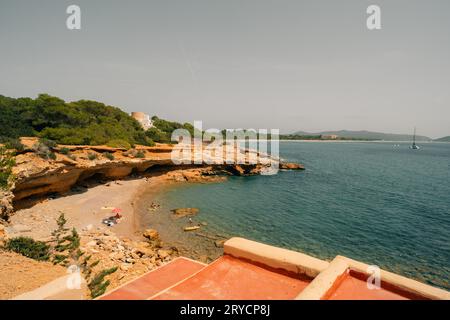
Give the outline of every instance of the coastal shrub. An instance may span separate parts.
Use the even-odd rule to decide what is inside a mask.
[[[103,270],[93,277],[92,280],[88,283],[88,287],[90,290],[92,299],[102,295],[106,290],[110,283],[110,281],[108,280],[104,281],[104,278],[109,275],[117,271],[117,267],[107,269]]]
[[[109,152],[105,152],[104,154],[103,152],[103,156],[108,159],[111,160],[111,161],[115,159],[114,155]]]
[[[49,260],[50,256],[50,246],[45,243],[40,241],[36,241],[31,238],[27,237],[18,237],[10,239],[6,243],[5,248],[35,260],[41,261],[45,261]]]
[[[181,123],[161,119],[156,116],[152,117],[153,127],[148,129],[145,134],[150,139],[154,142],[163,143],[172,143],[171,138],[172,132],[177,129],[184,129],[188,131],[193,138],[195,130],[192,124],[188,123],[181,124]]]
[[[66,147],[64,147],[60,149],[59,152],[60,153],[64,155],[70,155],[70,149]]]
[[[0,189],[3,190],[7,190],[9,185],[9,178],[10,174],[2,171],[0,171]]]
[[[92,272],[92,265],[93,264],[89,265],[89,260],[90,260],[92,256],[90,255],[86,256],[85,256],[83,260],[80,264],[80,268],[83,272],[83,275],[84,273],[86,279],[90,277]]]
[[[69,159],[73,160],[71,161],[76,161],[77,159],[77,157],[75,155],[71,154],[67,156],[69,157]]]
[[[54,141],[49,139],[44,138],[40,138],[39,141],[40,143],[44,145],[50,149],[52,149],[56,147],[57,145],[58,144]]]
[[[52,233],[52,235],[55,239],[55,244],[53,248],[53,253],[52,262],[55,264],[67,265],[70,263],[72,264],[78,260],[79,254],[78,254],[80,243],[80,237],[76,229],[74,227],[69,233],[69,229],[65,227],[67,220],[63,212],[60,212],[60,214],[56,221],[57,223],[57,228]]]
[[[134,156],[137,158],[145,158],[145,153],[141,150],[137,150],[139,151],[135,152]]]
[[[153,141],[161,143],[166,143],[170,142],[170,138],[169,134],[155,127],[151,127],[153,128],[149,128],[146,132],[147,137]]]
[[[91,153],[88,153],[88,159],[92,161],[93,160],[97,159],[97,154],[93,153],[89,152]]]
[[[150,146],[154,146],[156,145],[154,140],[148,137],[146,137],[146,141],[147,141],[146,145],[152,147]]]
[[[61,238],[58,239],[56,245],[54,249],[58,252],[62,252],[69,251],[70,254],[74,253],[79,247],[80,243],[80,238],[78,233],[76,229],[74,228],[73,228],[70,234],[66,235]]]
[[[0,95],[0,136],[11,138],[17,138],[27,136],[34,136],[35,133],[31,124],[32,118],[28,113],[29,111],[29,106],[34,103],[33,99],[27,98],[11,98]]]
[[[60,245],[64,240],[63,241],[63,236],[68,230],[65,226],[66,222],[67,224],[67,219],[65,218],[65,214],[62,212],[60,212],[60,214],[56,220],[57,225],[57,229],[56,229],[52,232],[52,236],[54,237],[56,242],[56,246]]]
[[[67,264],[67,260],[69,256],[68,255],[60,254],[54,254],[52,260],[53,264],[57,265],[55,264],[65,265]]]
[[[61,212],[57,220],[57,228],[51,233],[55,240],[55,244],[52,250],[52,262],[55,264],[59,264],[64,266],[73,265],[77,265],[80,269],[88,283],[88,287],[92,298],[96,298],[104,293],[110,284],[109,280],[105,281],[105,277],[115,272],[119,268],[115,267],[108,269],[104,269],[92,277],[93,269],[99,265],[100,259],[90,263],[91,255],[85,256],[85,254],[80,248],[80,237],[76,229],[72,228],[70,232],[66,226],[67,220],[63,212]]]
[[[8,149],[12,149],[18,152],[24,151],[25,147],[20,141],[20,139],[16,138],[0,138],[0,142],[3,143],[5,148]]]
[[[7,190],[10,186],[14,177],[12,171],[12,169],[15,164],[14,153],[13,153],[9,150],[8,150],[4,147],[0,147],[0,189]]]
[[[127,150],[128,150],[131,148],[131,144],[128,142],[122,139],[116,139],[109,141],[107,144],[107,146],[114,148],[123,148]]]
[[[33,147],[34,152],[39,156],[44,159],[49,160],[49,159],[54,160],[56,159],[56,155],[46,143],[47,143],[47,141],[44,143],[40,141],[41,142],[36,143]]]
[[[100,260],[98,260],[94,262],[90,265],[90,268],[94,268],[96,266],[100,263]]]
[[[171,135],[175,129],[187,129],[192,136],[195,130],[190,123],[180,123],[161,119],[156,116],[152,117],[153,127],[146,131],[142,127],[133,117],[114,106],[109,106],[99,102],[87,100],[68,102],[56,97],[41,93],[36,99],[28,98],[11,98],[0,95],[0,136],[11,138],[16,138],[24,136],[35,136],[53,141],[60,144],[73,145],[110,145],[111,141],[121,140],[129,144],[129,148],[136,144],[153,146],[155,142],[170,143]],[[116,147],[124,147],[122,143]]]
[[[66,102],[62,99],[45,94],[40,94],[36,99],[28,98],[11,98],[0,95],[0,136],[15,138],[23,136],[36,136],[54,141],[61,144],[90,145],[102,145],[114,139],[121,139],[133,144],[147,144],[144,128],[132,117],[118,108],[94,101],[84,100],[72,102]]]

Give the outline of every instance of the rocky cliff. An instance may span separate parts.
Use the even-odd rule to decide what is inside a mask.
[[[13,211],[12,204],[27,198],[65,192],[89,179],[94,179],[99,182],[104,182],[111,180],[121,179],[131,175],[140,175],[151,174],[153,170],[164,168],[166,170],[181,168],[174,165],[171,159],[172,145],[158,145],[154,147],[137,147],[132,150],[99,146],[94,147],[88,146],[58,146],[52,149],[53,158],[43,157],[31,149],[27,149],[16,156],[16,166],[12,169],[15,177],[15,184],[10,192],[5,192],[1,195],[0,208],[0,217],[6,220]],[[199,181],[205,177],[219,175],[252,175],[259,174],[270,165],[270,161],[263,164],[225,165],[221,164],[215,165],[200,164],[195,166],[202,170],[191,171],[177,178],[189,181]],[[282,164],[281,169],[301,169],[304,167],[296,165]],[[28,146],[36,141],[27,141]]]

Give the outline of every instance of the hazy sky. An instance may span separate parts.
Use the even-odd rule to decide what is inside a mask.
[[[69,100],[92,99],[120,107],[126,111],[142,111],[165,118],[180,121],[204,120],[204,128],[278,128],[283,132],[300,130],[311,131],[346,129],[409,133],[417,126],[419,134],[435,137],[450,135],[450,1],[378,0],[307,1],[261,0],[200,0],[160,1],[64,0],[42,1],[0,0],[0,94],[13,97],[28,96],[34,97],[44,92]],[[366,8],[371,4],[379,4],[382,10],[382,31],[369,31],[366,27]],[[71,4],[80,5],[82,13],[82,30],[74,31],[66,29],[66,7]]]

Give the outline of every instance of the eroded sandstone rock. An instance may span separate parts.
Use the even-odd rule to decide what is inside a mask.
[[[153,229],[148,229],[144,231],[143,236],[148,239],[153,241],[158,240],[159,240],[159,232],[157,230]]]
[[[279,167],[280,169],[291,170],[305,170],[305,167],[303,165],[296,163],[292,163],[287,162],[283,163],[280,163]]]
[[[14,197],[13,193],[8,191],[0,191],[0,223],[1,221],[2,220],[7,221],[10,215],[12,214],[13,210],[12,202]]]

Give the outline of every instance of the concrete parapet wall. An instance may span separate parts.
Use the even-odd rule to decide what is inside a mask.
[[[224,243],[224,253],[237,258],[246,259],[275,269],[279,269],[298,274],[303,274],[308,277],[313,278],[328,267],[329,263],[325,261],[297,252],[268,245],[245,239],[236,237],[230,239]]]
[[[81,276],[79,289],[70,289],[68,284],[72,281],[73,275],[69,274],[69,275],[58,278],[32,291],[30,291],[15,297],[11,300],[82,300],[86,299],[87,290],[87,286],[85,280]]]

